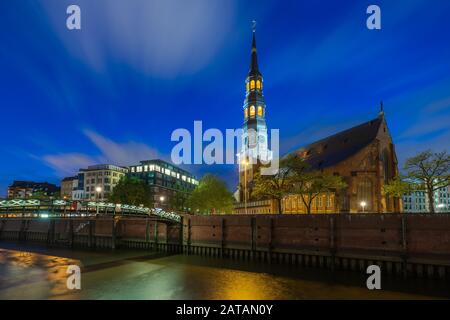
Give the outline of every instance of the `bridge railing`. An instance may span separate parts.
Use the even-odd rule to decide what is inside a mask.
[[[163,219],[179,222],[181,221],[181,216],[175,212],[170,212],[166,211],[161,208],[148,208],[143,206],[139,206],[98,201],[71,201],[56,199],[42,201],[37,199],[11,199],[0,201],[0,214],[3,213],[34,212],[41,216],[48,217],[49,215],[53,215],[57,212],[72,215],[75,211],[75,214],[90,213],[94,212],[98,215],[109,214],[111,213],[115,215],[153,215]]]

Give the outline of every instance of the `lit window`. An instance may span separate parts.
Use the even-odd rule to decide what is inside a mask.
[[[147,172],[148,170],[148,165],[144,165],[144,172]]]
[[[255,106],[252,105],[250,108],[250,117],[254,117],[255,115]]]
[[[142,166],[138,166],[136,169],[136,172],[142,172]]]
[[[149,171],[154,171],[155,169],[154,165],[150,165],[149,167]]]
[[[171,173],[172,172],[168,169],[165,169],[165,173],[166,175],[170,175]]]
[[[258,106],[258,115],[259,117],[263,117],[263,110],[262,106]]]
[[[186,176],[183,175],[182,178],[183,181],[186,181]]]
[[[246,90],[248,93],[249,89],[249,82],[247,82],[246,85]]]
[[[135,172],[135,167],[131,167],[131,172]]]
[[[261,82],[262,81],[258,80],[256,82],[256,88],[260,90],[261,88]]]
[[[255,82],[256,81],[252,80],[250,82],[250,89],[253,90],[255,89]]]
[[[244,111],[244,116],[246,120],[248,117],[248,108],[245,108]]]

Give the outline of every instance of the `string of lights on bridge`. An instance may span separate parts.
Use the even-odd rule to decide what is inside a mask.
[[[150,208],[139,206],[124,204],[119,204],[107,202],[91,201],[77,201],[76,203],[81,205],[81,211],[86,209],[86,211],[94,209],[99,213],[100,208],[106,211],[111,210],[114,214],[118,213],[127,214],[140,214],[149,216],[153,215],[161,218],[179,222],[181,221],[181,216],[174,212],[168,212],[160,208]],[[65,200],[54,199],[54,200],[43,201],[36,199],[11,199],[9,200],[4,200],[0,201],[0,212],[7,212],[11,210],[15,211],[19,210],[30,211],[36,210],[38,211],[48,209],[64,210],[65,213],[68,206],[70,211],[80,212],[79,208],[72,208],[73,203]],[[48,214],[44,214],[43,217],[48,217]]]

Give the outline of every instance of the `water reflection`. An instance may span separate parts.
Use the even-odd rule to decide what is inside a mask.
[[[410,290],[416,294],[385,287],[382,291],[368,291],[357,276],[355,281],[339,282],[324,271],[313,271],[314,276],[310,277],[307,272],[301,271],[297,268],[285,266],[269,266],[225,260],[182,255],[166,256],[157,253],[124,251],[104,252],[62,250],[42,248],[12,247],[0,250],[0,299],[337,299],[404,299],[429,298],[434,295],[417,294],[417,290]],[[67,267],[72,264],[80,265],[82,272],[82,290],[72,290],[66,289]],[[346,279],[355,276],[343,274]]]

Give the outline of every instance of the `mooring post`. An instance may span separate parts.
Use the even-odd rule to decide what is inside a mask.
[[[89,228],[88,229],[88,246],[90,249],[93,245],[93,230],[95,225],[94,224],[94,220],[88,220],[88,224]]]
[[[272,258],[273,240],[273,232],[274,226],[273,217],[270,217],[269,237],[268,250],[268,262],[269,264],[272,262]]]
[[[50,223],[51,223],[51,227],[52,239],[52,243],[53,245],[56,241],[56,223],[55,218],[53,218]]]
[[[331,269],[333,273],[335,269],[335,260],[336,250],[335,237],[336,227],[335,218],[336,217],[332,216],[330,218],[330,227],[329,225],[330,233],[330,245],[331,265]]]
[[[221,221],[221,257],[225,256],[224,255],[225,243],[225,231],[226,233],[225,227],[226,229],[225,222],[225,218],[222,218]]]
[[[5,220],[0,220],[0,239],[2,238],[2,234],[4,226],[5,222],[6,224]]]
[[[112,221],[112,239],[111,248],[114,249],[116,248],[116,221],[115,216],[113,216]]]
[[[191,220],[189,217],[188,222],[187,239],[187,243],[188,253],[190,256],[191,252]]]
[[[21,223],[21,224],[18,235],[18,240],[21,241],[25,240],[25,234],[26,224],[26,220],[22,218]]]
[[[69,235],[70,247],[73,248],[74,244],[74,232],[73,219],[71,218],[69,218]]]
[[[402,251],[403,271],[403,277],[406,278],[408,273],[407,266],[408,255],[407,236],[407,216],[406,214],[402,214],[401,224],[402,244]]]
[[[255,252],[256,248],[257,236],[257,230],[256,217],[251,217],[251,255],[253,256]]]
[[[50,245],[54,243],[54,237],[55,239],[54,232],[55,234],[54,230],[55,226],[54,222],[54,218],[50,218],[48,226],[47,235],[47,245],[48,243]],[[26,231],[24,230],[23,232],[25,233]]]
[[[145,240],[147,243],[150,242],[150,228],[149,217],[146,217],[146,225]]]
[[[178,240],[179,245],[179,249],[178,249],[180,253],[183,253],[184,251],[184,238],[183,240],[184,232],[184,218],[185,217],[181,216],[179,227],[179,242]]]
[[[158,222],[159,221],[155,220],[154,229],[154,237],[155,249],[157,249],[158,243],[158,238],[159,234],[158,229]]]

